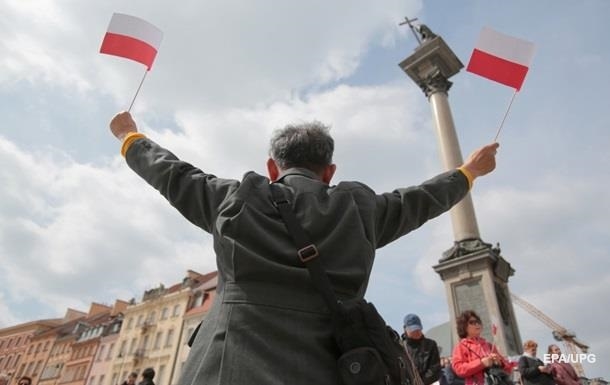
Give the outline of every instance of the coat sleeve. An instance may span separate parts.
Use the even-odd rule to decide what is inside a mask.
[[[431,340],[431,346],[429,360],[427,367],[423,380],[425,385],[429,385],[439,380],[440,375],[441,373],[440,356],[437,344]]]
[[[377,196],[377,243],[376,247],[379,248],[419,227],[427,221],[447,211],[465,197],[468,192],[468,181],[465,175],[459,170],[453,170],[439,175],[417,186],[407,188],[397,189],[390,193],[385,193]]]
[[[239,185],[239,181],[216,178],[213,174],[208,174],[186,162],[182,161],[169,151],[161,147],[151,140],[146,138],[142,138],[135,141],[128,149],[126,155],[127,164],[141,177],[157,190],[187,219],[207,232],[211,232],[220,205]]]
[[[470,377],[482,372],[485,368],[480,358],[475,356],[468,351],[468,349],[461,344],[458,344],[454,349],[452,357],[452,367],[455,373],[459,376],[463,378]]]
[[[518,368],[520,373],[522,377],[527,379],[531,379],[540,375],[541,373],[537,367],[535,366],[530,366],[531,362],[527,357],[523,356],[519,358]]]

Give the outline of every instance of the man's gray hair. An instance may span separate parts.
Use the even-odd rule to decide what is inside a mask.
[[[274,132],[270,141],[270,146],[269,155],[276,163],[278,167],[284,170],[294,167],[306,168],[315,172],[319,172],[326,166],[332,164],[332,159],[334,148],[334,141],[329,133],[329,127],[317,121],[298,124],[290,124],[281,129]]]

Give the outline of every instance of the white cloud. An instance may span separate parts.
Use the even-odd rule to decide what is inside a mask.
[[[0,253],[2,261],[2,280],[6,285],[5,301],[12,303],[13,319],[18,317],[16,304],[37,301],[46,305],[47,311],[59,315],[68,307],[87,308],[87,301],[114,301],[113,294],[131,292],[132,296],[139,296],[139,292],[154,282],[167,280],[169,272],[177,281],[187,268],[208,271],[214,269],[215,262],[209,241],[182,219],[177,217],[157,193],[138,183],[137,178],[119,161],[101,168],[75,163],[71,159],[40,154],[29,155],[0,137],[0,156],[5,167],[0,172],[0,179],[8,182],[0,194],[2,217],[0,221]],[[176,226],[185,228],[180,234],[175,233]]]

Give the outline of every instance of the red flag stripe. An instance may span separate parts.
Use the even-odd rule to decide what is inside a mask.
[[[102,43],[100,50],[101,53],[118,56],[130,59],[146,65],[150,71],[156,55],[157,51],[154,47],[143,41],[133,38],[133,37],[107,32]]]
[[[474,48],[467,70],[468,71],[474,73],[486,78],[514,88],[519,92],[528,71],[528,67],[520,64],[509,61]]]

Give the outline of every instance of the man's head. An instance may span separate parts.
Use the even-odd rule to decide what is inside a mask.
[[[142,377],[145,379],[151,380],[154,378],[155,374],[155,373],[154,369],[149,367],[149,368],[144,369],[142,373]]]
[[[422,324],[420,318],[415,314],[407,314],[404,319],[403,325],[406,334],[408,338],[413,339],[421,339],[423,335],[422,330]]]
[[[537,349],[538,345],[535,341],[531,340],[528,340],[524,342],[523,347],[524,352],[526,352],[535,357],[537,353]]]
[[[26,376],[22,376],[18,381],[18,385],[30,385],[32,384],[32,380],[30,377]]]
[[[325,183],[329,183],[335,171],[336,167],[332,162],[332,158],[334,149],[334,141],[329,133],[329,128],[321,123],[314,121],[314,122],[291,125],[288,125],[282,129],[275,132],[270,141],[269,159],[267,165],[270,179],[275,180],[279,177],[282,171],[295,167],[304,168],[312,171],[318,175]]]
[[[135,384],[137,380],[137,376],[138,376],[137,372],[132,372],[128,375],[127,379],[127,383],[130,384]]]

